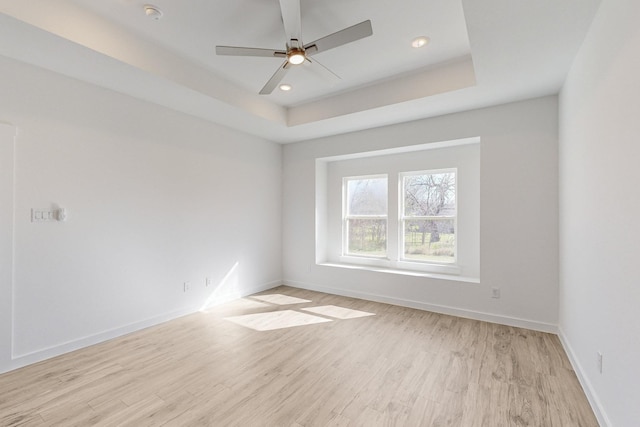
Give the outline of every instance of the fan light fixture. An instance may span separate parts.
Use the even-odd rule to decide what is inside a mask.
[[[420,48],[426,45],[430,42],[429,38],[425,36],[421,36],[414,39],[413,40],[411,44],[413,48]]]
[[[291,49],[287,55],[287,59],[289,63],[293,65],[297,65],[302,64],[305,60],[305,56],[304,51],[297,49]]]
[[[371,21],[367,20],[343,29],[306,44],[301,41],[301,31],[300,0],[279,0],[281,16],[287,41],[283,50],[233,46],[226,46],[216,45],[216,55],[243,56],[277,58],[281,58],[283,62],[259,92],[262,95],[269,95],[278,87],[287,73],[294,67],[308,62],[309,66],[332,79],[340,79],[337,75],[317,61],[315,57],[311,60],[313,55],[371,36],[373,32]]]

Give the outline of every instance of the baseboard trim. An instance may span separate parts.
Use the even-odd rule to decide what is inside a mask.
[[[576,356],[574,351],[561,327],[558,327],[558,334],[560,341],[582,387],[600,426],[604,427],[608,427],[612,425],[606,413],[585,372]]]
[[[0,374],[7,372],[48,359],[97,344],[154,326],[185,316],[198,312],[203,308],[199,305],[176,310],[136,322],[88,336],[24,354],[13,355],[8,366],[0,366]],[[223,300],[227,295],[222,296],[220,303],[270,289],[282,285],[282,281],[278,280],[249,288],[243,289],[241,293],[235,295],[227,300]]]
[[[410,300],[383,295],[342,289],[291,280],[285,280],[284,284],[288,286],[332,294],[407,307],[449,315],[517,327],[549,333],[557,334],[557,325],[553,324],[489,313],[470,310],[447,306],[427,303],[420,301]]]
[[[56,345],[22,354],[14,354],[12,357],[12,363],[11,370],[35,363],[67,353],[93,345],[134,332],[191,314],[195,311],[193,307],[190,307],[169,312],[140,321],[132,323],[78,339],[69,341]]]

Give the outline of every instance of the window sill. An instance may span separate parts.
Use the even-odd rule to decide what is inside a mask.
[[[338,264],[342,264],[358,266],[362,266],[366,268],[380,268],[401,271],[405,271],[441,275],[451,275],[460,276],[462,272],[460,267],[456,264],[450,263],[439,263],[417,262],[409,260],[394,260],[384,257],[369,257],[349,255],[343,255],[332,261]]]
[[[321,262],[316,265],[327,267],[342,268],[356,270],[370,271],[374,272],[409,276],[430,278],[444,280],[471,283],[480,283],[480,279],[475,277],[470,277],[455,275],[443,274],[411,270],[393,268],[370,266],[358,265],[343,263]]]

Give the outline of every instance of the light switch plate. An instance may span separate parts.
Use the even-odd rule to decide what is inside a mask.
[[[41,222],[56,221],[56,212],[51,209],[41,209],[31,208],[31,222]]]

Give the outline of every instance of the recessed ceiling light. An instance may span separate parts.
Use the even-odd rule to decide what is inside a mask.
[[[429,37],[423,36],[422,36],[414,38],[411,44],[413,48],[419,48],[427,45],[430,41]]]
[[[290,91],[292,88],[293,87],[289,84],[282,84],[279,86],[280,90],[285,91]]]
[[[148,4],[144,5],[144,7],[145,15],[154,20],[160,20],[163,15],[162,11],[156,6]]]

